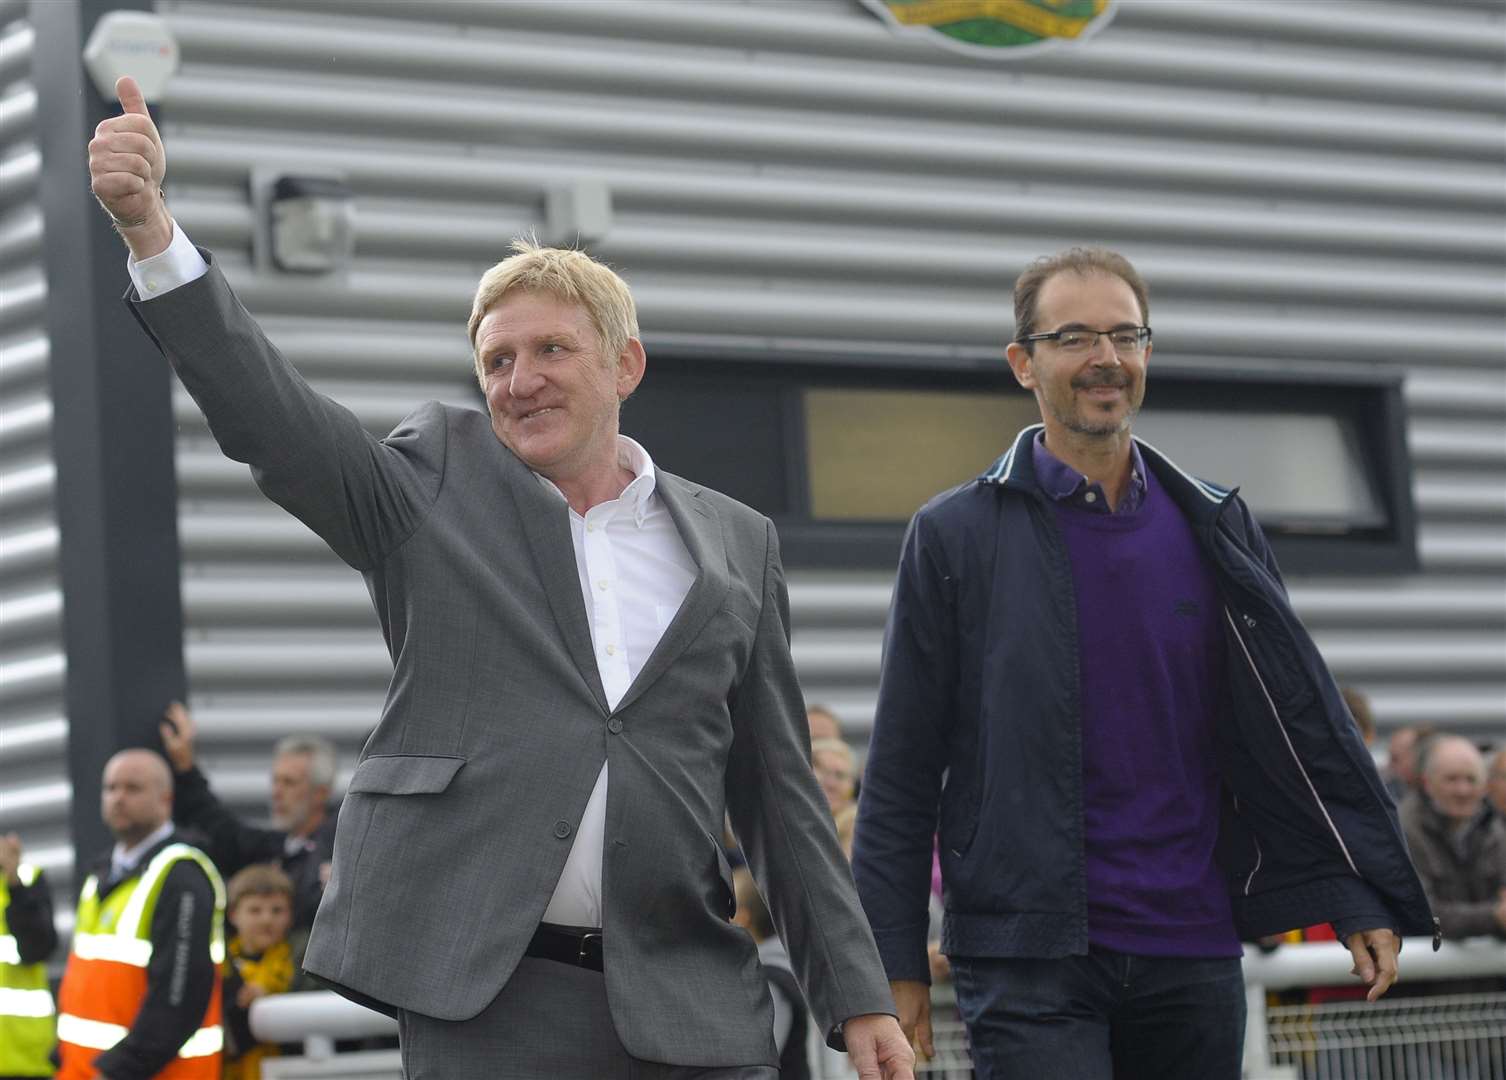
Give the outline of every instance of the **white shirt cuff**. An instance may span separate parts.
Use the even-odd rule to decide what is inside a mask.
[[[161,253],[139,261],[128,255],[127,269],[137,294],[142,300],[150,300],[192,282],[207,273],[208,265],[196,248],[174,221],[172,239],[168,247]]]

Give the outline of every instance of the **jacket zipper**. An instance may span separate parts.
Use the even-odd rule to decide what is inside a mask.
[[[1234,632],[1249,667],[1261,689],[1271,715],[1294,762],[1323,818],[1337,843],[1349,867],[1356,877],[1361,876],[1344,842],[1302,764],[1281,721],[1273,700],[1231,613],[1226,606],[1226,616]],[[1244,613],[1241,618],[1250,629],[1256,627],[1256,619]]]
[[[1248,876],[1242,893],[1247,896],[1251,894],[1253,882],[1263,862],[1263,854],[1258,837],[1252,830],[1250,835],[1255,848],[1256,856],[1255,864]],[[1239,799],[1237,795],[1232,795],[1235,812],[1240,813]]]

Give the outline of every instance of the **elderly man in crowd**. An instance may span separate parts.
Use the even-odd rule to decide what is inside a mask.
[[[254,863],[276,862],[294,883],[293,927],[305,932],[312,926],[332,857],[336,817],[329,806],[337,761],[333,744],[319,736],[297,735],[284,738],[275,745],[271,771],[270,828],[261,828],[243,821],[214,795],[204,774],[196,765],[196,726],[189,710],[179,702],[172,702],[159,729],[174,772],[174,821],[206,838],[205,849],[226,878]]]
[[[1445,937],[1457,939],[1490,934],[1506,939],[1506,824],[1487,810],[1485,799],[1485,763],[1479,750],[1466,738],[1443,734],[1433,738],[1422,761],[1421,797],[1405,801],[1400,812],[1411,853]]]

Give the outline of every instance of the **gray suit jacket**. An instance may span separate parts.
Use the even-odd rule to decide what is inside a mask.
[[[305,967],[353,996],[451,1021],[477,1015],[507,982],[545,910],[603,760],[611,762],[603,872],[605,975],[613,1018],[623,1044],[634,1056],[675,1065],[775,1064],[768,996],[752,938],[728,921],[734,906],[730,871],[718,840],[727,810],[823,1031],[857,1014],[894,1011],[886,980],[822,794],[811,773],[803,704],[788,646],[788,599],[774,530],[769,520],[725,496],[661,471],[657,488],[700,571],[683,605],[615,711],[607,707],[592,650],[565,507],[497,440],[484,413],[428,403],[378,441],[345,408],[313,391],[262,334],[211,262],[199,281],[131,308],[178,372],[227,456],[251,464],[261,490],[312,528],[366,580],[395,668],[383,714],[361,756],[340,815],[332,875],[313,929]]]

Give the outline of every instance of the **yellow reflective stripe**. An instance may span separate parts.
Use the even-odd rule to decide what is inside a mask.
[[[76,933],[71,951],[82,959],[114,961],[142,968],[148,966],[154,949],[150,940],[111,934]]]
[[[19,965],[21,961],[17,942],[15,936],[8,934],[0,935],[0,964]]]
[[[20,881],[23,886],[30,887],[35,881],[39,872],[37,867],[31,864],[26,863],[22,863],[18,868],[17,874]]]
[[[107,1050],[114,1046],[129,1033],[129,1029],[123,1026],[90,1020],[67,1013],[60,1013],[57,1020],[57,1036],[59,1041],[92,1049]]]
[[[45,989],[34,989],[28,990],[0,987],[0,1016],[7,1016],[33,1018],[45,1018],[53,1015],[54,1007],[51,992]]]
[[[80,905],[97,897],[99,878],[95,875],[90,875],[85,881],[81,891],[80,900]]]
[[[226,947],[222,935],[217,934],[210,946],[210,954],[212,962],[218,966],[224,963],[226,956]]]
[[[178,1053],[178,1057],[187,1058],[209,1056],[221,1052],[223,1045],[223,1030],[219,1025],[201,1028],[183,1044]]]
[[[142,937],[142,921],[146,902],[155,896],[157,884],[175,862],[184,859],[192,859],[205,871],[214,892],[216,910],[222,912],[227,904],[224,883],[210,860],[195,848],[179,842],[163,848],[151,861],[141,876],[117,923],[116,933]]]
[[[60,1041],[92,1049],[109,1050],[129,1034],[129,1029],[123,1026],[90,1020],[63,1012],[57,1018],[57,1036]],[[178,1053],[179,1057],[188,1058],[209,1056],[221,1052],[223,1045],[223,1030],[219,1025],[200,1028],[183,1044]]]

